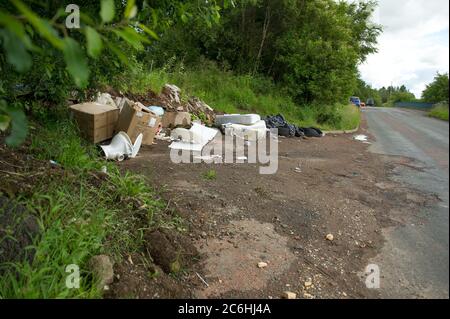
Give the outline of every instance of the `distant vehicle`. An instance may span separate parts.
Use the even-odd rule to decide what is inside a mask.
[[[375,106],[375,102],[373,98],[369,98],[366,103],[366,105],[370,107],[374,107]]]
[[[361,107],[361,101],[359,97],[351,97],[350,100],[351,103],[359,107]]]

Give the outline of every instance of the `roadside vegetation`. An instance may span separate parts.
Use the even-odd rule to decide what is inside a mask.
[[[230,70],[221,69],[215,62],[205,61],[199,65],[186,67],[181,62],[174,65],[169,63],[161,68],[146,72],[139,72],[139,74],[124,74],[115,79],[107,80],[102,80],[102,86],[106,87],[111,85],[123,92],[130,92],[135,94],[146,93],[149,89],[158,94],[166,83],[172,83],[181,88],[185,99],[192,95],[198,97],[214,108],[217,112],[232,113],[256,113],[262,116],[281,114],[290,122],[303,127],[316,127],[326,130],[346,130],[353,129],[359,125],[360,119],[359,110],[350,104],[337,102],[329,105],[312,104],[299,106],[284,87],[273,82],[270,78],[246,74],[240,75]],[[129,78],[131,81],[122,81],[121,78]]]
[[[447,121],[449,121],[449,104],[441,103],[433,107],[431,111],[429,112],[429,116],[432,117]]]
[[[22,183],[30,183],[34,191],[28,194],[19,193],[15,203],[25,207],[36,217],[39,225],[39,234],[28,249],[32,256],[31,262],[27,259],[2,264],[0,268],[0,298],[65,298],[69,297],[90,298],[100,297],[104,292],[97,289],[96,279],[92,275],[88,266],[89,259],[94,255],[105,254],[118,261],[124,256],[139,250],[142,239],[142,233],[145,228],[156,227],[159,219],[154,216],[166,206],[158,197],[142,177],[128,172],[120,172],[115,165],[101,160],[97,149],[81,139],[74,124],[68,120],[48,123],[45,127],[39,127],[32,124],[32,141],[23,156],[28,158],[25,166],[20,172],[24,179]],[[81,275],[81,289],[67,289],[64,282],[67,275],[65,267],[72,264],[79,265]],[[2,177],[4,185],[8,186],[8,175]],[[106,167],[107,174],[100,172],[102,167]],[[44,170],[42,174],[34,177],[40,170]],[[26,167],[34,167],[29,172]]]
[[[355,95],[360,97],[363,102],[372,99],[377,107],[394,107],[397,102],[422,102],[434,104],[440,103],[448,105],[449,97],[449,75],[446,73],[443,74],[437,73],[435,77],[431,83],[427,85],[426,89],[422,93],[421,99],[419,99],[403,85],[397,87],[393,86],[383,87],[379,89],[375,89],[370,85],[359,79],[358,82],[358,87]],[[445,108],[441,106],[436,108],[433,114],[445,113]]]

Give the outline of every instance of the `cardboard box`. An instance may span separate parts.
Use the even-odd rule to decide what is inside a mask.
[[[143,138],[142,145],[152,145],[157,131],[161,123],[161,119],[156,115],[143,108],[136,103],[125,103],[120,113],[116,128],[116,133],[122,131],[127,133],[133,143],[134,143],[138,135],[141,133],[143,134]]]
[[[163,115],[162,122],[162,126],[165,128],[188,127],[191,125],[191,114],[187,112],[167,112]]]
[[[92,143],[98,143],[109,139],[113,137],[115,128],[119,115],[119,109],[113,106],[96,103],[84,103],[70,106],[72,112],[81,132],[82,136]]]

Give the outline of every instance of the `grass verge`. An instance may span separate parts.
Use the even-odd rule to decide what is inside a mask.
[[[429,112],[429,116],[432,117],[443,120],[448,121],[449,121],[449,105],[447,104],[439,104],[432,108],[433,109]]]
[[[152,225],[155,213],[162,210],[165,206],[141,177],[128,172],[123,174],[115,165],[101,160],[95,146],[84,142],[80,137],[73,122],[66,120],[53,123],[43,128],[35,129],[29,149],[34,161],[42,163],[45,168],[56,170],[53,174],[45,174],[40,178],[32,179],[33,191],[30,195],[19,194],[15,200],[26,207],[38,219],[40,234],[34,239],[33,248],[35,253],[31,263],[25,260],[12,263],[0,264],[0,298],[100,298],[103,293],[96,288],[96,280],[89,271],[88,262],[91,257],[98,254],[107,254],[117,261],[123,256],[138,250],[143,239],[141,225]],[[65,272],[66,266],[73,264],[80,266],[80,289],[68,289],[65,284],[66,277],[70,274]],[[99,172],[101,166],[106,166],[108,171],[107,177]],[[58,166],[51,168],[48,163],[51,159],[56,161]],[[27,176],[36,173],[24,171],[20,175]]]

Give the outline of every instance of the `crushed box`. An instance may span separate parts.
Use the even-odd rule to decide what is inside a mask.
[[[136,103],[132,103],[126,102],[123,106],[118,119],[116,127],[116,133],[122,131],[127,133],[133,143],[141,132],[143,135],[142,145],[152,145],[156,134],[160,125],[161,121],[160,117],[142,107]]]
[[[112,138],[119,115],[119,109],[113,106],[96,103],[83,103],[70,106],[72,112],[83,137],[93,143],[98,143]]]

